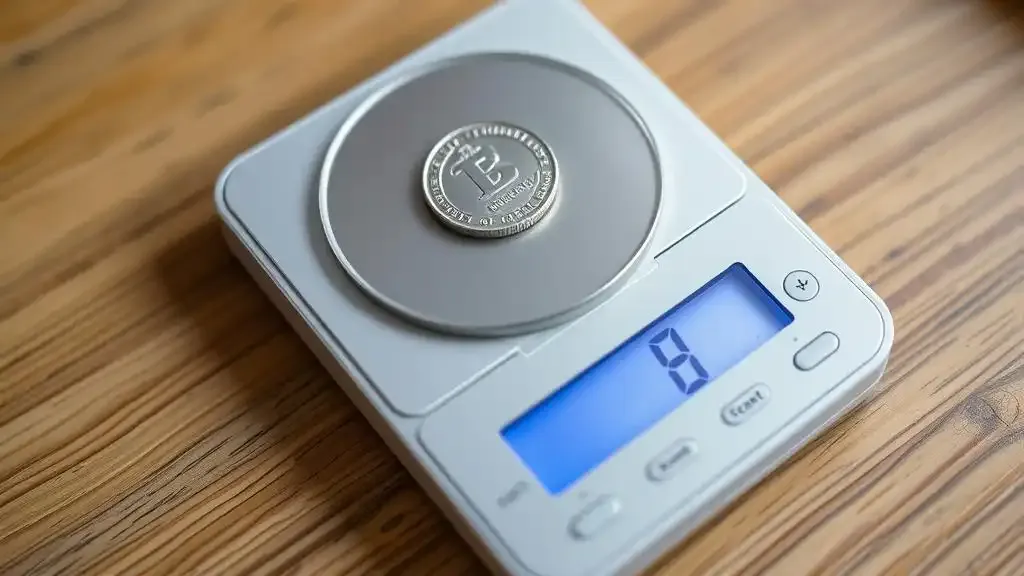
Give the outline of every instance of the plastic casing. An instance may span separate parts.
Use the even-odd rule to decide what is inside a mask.
[[[508,0],[486,10],[235,159],[222,173],[214,197],[230,248],[382,438],[492,570],[506,574],[613,576],[639,573],[869,395],[883,373],[893,341],[893,319],[883,302],[737,157],[687,107],[581,5],[571,0]],[[608,82],[635,106],[651,131],[661,157],[664,198],[653,244],[631,276],[608,300],[564,325],[525,335],[482,339],[446,335],[410,325],[377,306],[346,277],[324,241],[316,200],[320,165],[339,124],[373,91],[417,67],[448,57],[481,52],[528,52],[573,64]],[[550,496],[501,440],[499,429],[736,261],[745,265],[796,318],[787,328],[562,494]],[[621,502],[619,515],[590,538],[575,538],[568,527],[596,499],[611,497]],[[644,473],[649,461],[683,438],[697,448],[670,482],[651,482]],[[794,367],[793,355],[824,330],[838,334],[841,347],[817,368],[805,372]],[[769,401],[743,425],[729,426],[721,411],[756,386],[770,390]],[[783,292],[783,278],[792,270],[810,270],[821,284],[817,298],[796,303]]]

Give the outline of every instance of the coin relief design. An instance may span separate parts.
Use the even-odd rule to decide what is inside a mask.
[[[424,169],[423,182],[427,204],[438,219],[452,230],[473,237],[507,237],[528,229],[541,220],[550,210],[557,192],[557,163],[551,149],[534,134],[527,130],[510,124],[496,122],[469,125],[453,131],[439,141],[429,155]]]

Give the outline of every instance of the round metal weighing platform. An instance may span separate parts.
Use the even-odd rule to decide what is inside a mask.
[[[370,96],[343,124],[327,153],[320,180],[320,212],[327,239],[340,264],[367,295],[407,320],[436,330],[463,335],[488,336],[520,334],[567,321],[592,308],[627,279],[649,244],[657,221],[662,195],[658,152],[649,132],[633,108],[604,82],[569,65],[525,54],[489,54],[457,57],[426,66]],[[469,238],[441,224],[425,202],[424,168],[434,146],[454,130],[479,123],[503,123],[524,128],[544,142],[557,162],[558,184],[552,208],[531,228],[504,238]]]

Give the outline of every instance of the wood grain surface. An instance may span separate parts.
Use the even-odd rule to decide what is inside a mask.
[[[213,180],[233,156],[483,8],[484,0],[0,0],[0,572],[7,574],[242,574],[313,573],[476,574],[484,569],[229,254],[220,237],[212,204]],[[591,11],[617,34],[888,301],[898,326],[894,352],[878,398],[840,424],[666,558],[656,574],[1024,574],[1024,4],[986,0],[590,0]]]

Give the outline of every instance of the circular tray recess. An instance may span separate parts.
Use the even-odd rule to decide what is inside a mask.
[[[661,205],[661,176],[657,149],[645,124],[633,108],[604,82],[577,68],[542,57],[523,54],[474,54],[435,62],[378,91],[361,104],[343,124],[328,149],[320,180],[320,212],[327,240],[344,269],[366,294],[407,320],[438,331],[470,336],[507,336],[546,328],[572,319],[593,308],[626,279],[650,244]],[[429,206],[429,161],[437,161],[437,148],[459,130],[482,125],[499,125],[522,129],[522,139],[533,152],[534,169],[549,150],[558,175],[550,191],[555,199],[532,224],[503,237],[472,237],[442,223],[438,208]],[[489,181],[477,175],[477,183],[484,187],[505,177],[492,173]],[[496,165],[494,156],[480,160],[481,173]]]

